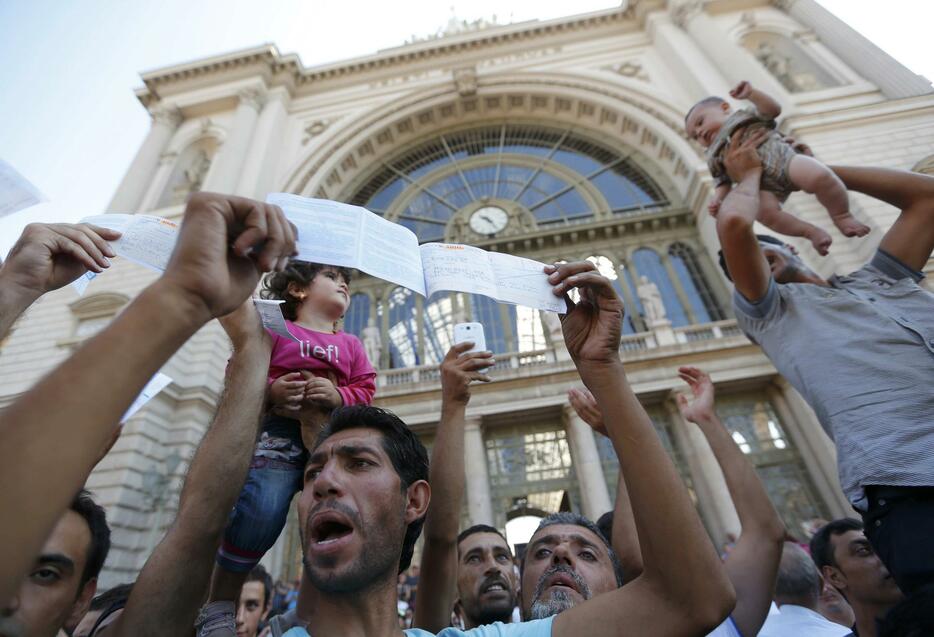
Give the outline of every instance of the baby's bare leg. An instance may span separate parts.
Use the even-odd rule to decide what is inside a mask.
[[[766,191],[760,191],[760,204],[758,216],[759,221],[776,232],[789,236],[795,236],[807,238],[821,255],[827,255],[829,247],[832,242],[831,236],[825,231],[783,210],[780,201],[773,193]]]
[[[869,227],[855,219],[849,210],[848,194],[843,183],[828,167],[811,157],[803,155],[796,155],[790,162],[788,167],[789,179],[796,187],[817,197],[820,202],[828,211],[833,222],[844,235],[849,237],[866,235],[870,231]]]

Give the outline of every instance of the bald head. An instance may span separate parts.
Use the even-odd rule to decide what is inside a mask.
[[[800,606],[817,611],[822,581],[819,571],[808,553],[795,543],[787,542],[784,545],[776,582],[775,599],[779,606],[789,604]]]

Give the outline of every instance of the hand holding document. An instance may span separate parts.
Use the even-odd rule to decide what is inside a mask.
[[[254,298],[253,302],[260,317],[262,326],[266,329],[287,339],[298,342],[298,339],[293,336],[289,330],[282,313],[280,305],[285,301],[277,300],[270,300]]]
[[[158,217],[146,215],[118,214],[106,214],[87,217],[81,220],[82,223],[88,223],[122,232],[121,237],[111,243],[117,255],[154,270],[161,272],[165,270],[178,237],[178,224],[173,221]],[[89,282],[98,275],[89,271],[72,283],[79,295],[83,294]]]
[[[0,217],[14,213],[47,200],[45,196],[31,183],[8,163],[0,159]]]

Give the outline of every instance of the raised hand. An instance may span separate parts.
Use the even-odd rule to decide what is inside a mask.
[[[730,96],[736,99],[748,99],[752,93],[753,88],[749,82],[744,80],[739,82],[734,88],[730,90]]]
[[[108,242],[120,238],[120,232],[88,224],[51,224],[33,223],[28,225],[10,251],[6,261],[0,267],[0,285],[13,287],[18,292],[33,299],[70,283],[89,270],[99,273],[110,266],[108,258],[117,256]]]
[[[442,397],[443,402],[466,405],[470,398],[470,385],[472,381],[491,382],[489,376],[479,371],[495,364],[492,352],[487,351],[466,353],[474,344],[469,341],[451,346],[440,366],[441,377]]]
[[[565,343],[571,356],[577,365],[619,363],[619,347],[624,307],[609,280],[598,273],[594,264],[587,261],[545,266],[545,271],[556,295],[565,297],[569,311],[560,317]],[[577,288],[580,293],[580,300],[575,304],[568,296],[568,291]]]
[[[678,369],[679,377],[689,385],[694,399],[690,399],[684,394],[678,394],[676,399],[678,407],[682,415],[686,420],[699,424],[710,421],[715,415],[715,391],[714,386],[708,374],[695,367],[689,366],[683,366]]]
[[[168,287],[185,299],[193,311],[200,312],[203,319],[228,314],[238,307],[255,289],[262,272],[284,268],[290,257],[295,255],[296,230],[278,207],[239,197],[207,193],[196,193],[189,199],[176,246],[166,270],[160,282],[163,288]]]
[[[575,388],[568,391],[569,402],[579,417],[595,431],[605,436],[609,436],[605,425],[602,414],[599,410],[595,399],[589,390],[585,389],[581,390]]]

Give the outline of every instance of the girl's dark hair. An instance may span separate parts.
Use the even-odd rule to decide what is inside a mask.
[[[282,272],[273,272],[267,275],[263,282],[263,289],[259,292],[262,299],[283,300],[281,307],[284,318],[293,321],[297,320],[297,309],[302,301],[288,292],[289,283],[294,283],[303,288],[312,282],[317,274],[323,270],[328,269],[336,270],[343,278],[345,282],[349,285],[352,279],[352,271],[347,268],[295,260],[291,260]]]

